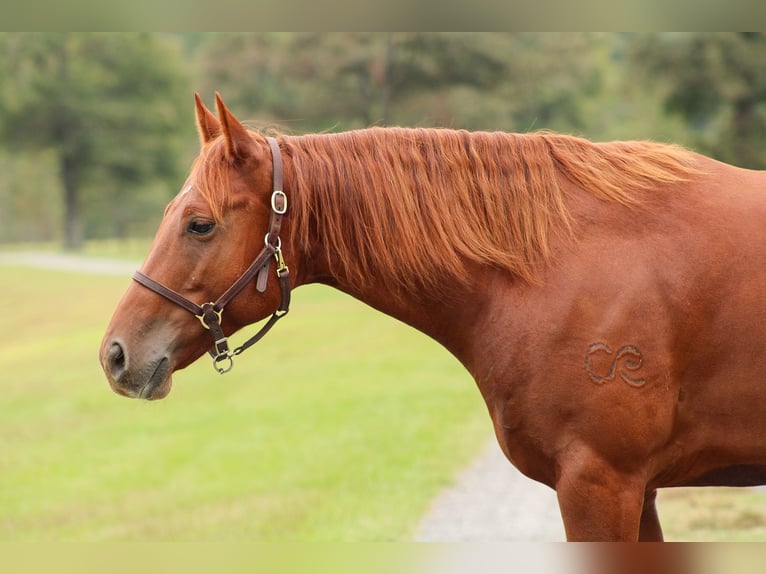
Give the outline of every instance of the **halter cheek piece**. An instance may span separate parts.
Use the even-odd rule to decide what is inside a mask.
[[[134,272],[133,279],[140,284],[180,306],[196,316],[204,328],[210,331],[214,342],[213,346],[209,353],[213,357],[214,367],[221,375],[229,371],[233,366],[233,357],[240,354],[264,337],[277,321],[289,313],[290,293],[289,270],[284,261],[281,248],[281,239],[279,234],[283,217],[287,209],[287,197],[282,189],[283,175],[281,153],[277,142],[274,138],[266,137],[271,150],[273,166],[273,187],[269,228],[265,238],[265,245],[248,269],[214,302],[205,303],[200,306],[171,289],[152,279],[140,271]],[[278,308],[256,334],[233,350],[229,350],[228,341],[221,327],[222,316],[225,306],[257,276],[256,288],[261,292],[265,291],[272,256],[276,261],[276,272],[279,282],[281,294],[281,301]]]

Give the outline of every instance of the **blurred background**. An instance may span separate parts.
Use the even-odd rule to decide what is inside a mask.
[[[176,192],[197,149],[191,95],[196,89],[210,105],[217,89],[237,116],[292,133],[345,130],[373,125],[437,126],[481,130],[525,131],[547,129],[577,134],[596,140],[648,138],[679,143],[740,166],[762,169],[766,163],[766,36],[757,33],[223,33],[53,33],[0,35],[0,243],[46,241],[78,250],[84,239],[152,236],[165,203]]]

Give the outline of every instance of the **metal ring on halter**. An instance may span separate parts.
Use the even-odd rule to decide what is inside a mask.
[[[233,367],[233,358],[231,354],[224,354],[216,357],[215,356],[213,365],[216,371],[220,374],[224,374],[229,372]],[[219,366],[219,363],[224,361],[228,359],[228,364],[223,367]]]
[[[277,242],[276,246],[272,245],[269,241],[269,237],[270,235],[268,232],[265,237],[264,242],[266,246],[275,250],[276,251],[281,251],[281,237],[277,235]]]

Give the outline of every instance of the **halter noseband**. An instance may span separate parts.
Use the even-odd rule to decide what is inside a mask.
[[[265,246],[245,272],[214,302],[205,303],[200,306],[173,290],[152,279],[140,271],[136,271],[132,277],[135,281],[188,311],[197,317],[204,328],[210,331],[214,342],[213,346],[209,353],[213,357],[214,367],[221,375],[229,371],[233,366],[233,357],[238,355],[263,338],[276,322],[289,312],[290,296],[289,271],[283,259],[279,234],[283,217],[287,209],[287,197],[282,189],[283,175],[281,153],[277,142],[274,138],[266,137],[271,150],[273,165],[273,190],[270,203],[271,207],[269,230],[265,237]],[[279,307],[257,333],[233,350],[229,350],[228,341],[221,328],[222,314],[226,305],[254,278],[258,276],[256,286],[259,292],[265,291],[272,256],[276,259],[277,267],[276,272],[279,282],[281,294],[281,302]]]

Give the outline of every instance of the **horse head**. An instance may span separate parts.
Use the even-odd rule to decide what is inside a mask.
[[[172,373],[185,367],[211,349],[217,370],[225,372],[240,349],[229,350],[225,339],[239,328],[274,314],[271,323],[285,313],[289,295],[290,281],[281,251],[281,219],[287,208],[286,194],[276,188],[281,176],[281,155],[276,143],[247,130],[216,94],[217,119],[196,94],[196,112],[201,150],[182,189],[168,205],[148,255],[115,311],[101,345],[100,360],[112,389],[119,394],[134,398],[157,399],[165,397],[171,389]]]

